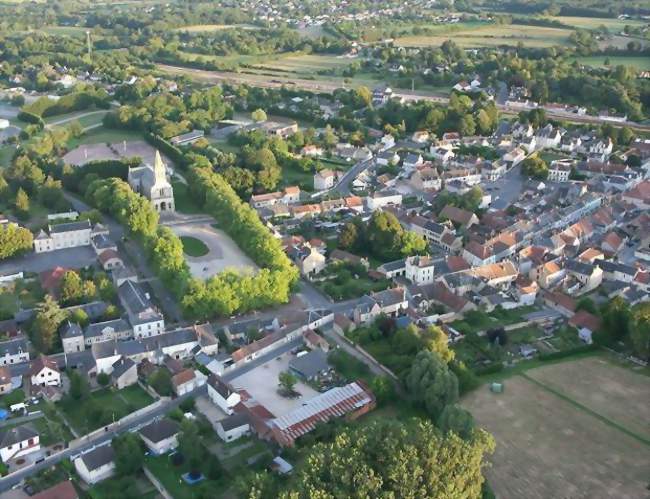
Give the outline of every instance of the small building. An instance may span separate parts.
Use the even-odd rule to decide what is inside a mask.
[[[204,130],[191,130],[193,131],[170,138],[170,142],[176,146],[180,146],[192,144],[205,136]]]
[[[339,176],[339,172],[329,169],[324,169],[315,173],[313,177],[314,183],[314,190],[319,191],[331,189],[335,185],[337,180]]]
[[[311,350],[320,349],[325,352],[328,352],[330,347],[329,343],[321,336],[317,333],[311,329],[307,329],[307,330],[303,332],[303,338],[306,344]]]
[[[64,353],[80,352],[85,349],[84,334],[79,324],[68,321],[63,327],[60,334]]]
[[[207,381],[208,389],[208,393],[210,400],[228,415],[233,415],[233,409],[241,400],[239,393],[235,392],[232,386],[225,382],[219,377],[215,375],[209,375]]]
[[[33,361],[29,372],[31,384],[33,386],[39,386],[43,387],[48,386],[61,386],[61,374],[56,362],[41,354],[40,356]]]
[[[139,430],[139,434],[147,447],[154,455],[161,455],[178,448],[178,442],[179,424],[167,418],[156,420]]]
[[[419,285],[431,284],[434,280],[434,268],[435,268],[433,260],[430,256],[412,256],[405,259],[405,277],[412,283]]]
[[[23,425],[14,427],[8,429],[0,428],[0,457],[4,464],[11,460],[40,450],[40,445],[39,434],[28,425]]]
[[[174,392],[177,396],[181,396],[194,390],[198,385],[198,380],[195,373],[193,369],[188,369],[183,370],[172,377],[172,384]]]
[[[217,422],[216,427],[216,431],[219,437],[225,442],[231,442],[250,433],[250,423],[249,416],[245,413],[235,413]]]
[[[30,361],[30,356],[27,344],[27,340],[22,336],[11,340],[0,342],[0,365],[10,365]]]
[[[74,460],[75,469],[79,475],[87,484],[92,485],[97,483],[113,475],[115,471],[116,466],[114,461],[115,455],[112,445],[108,443],[92,449]]]
[[[289,371],[306,381],[312,381],[317,379],[321,376],[323,376],[330,372],[331,368],[327,360],[327,355],[323,350],[317,349],[303,355],[297,356],[289,361]]]

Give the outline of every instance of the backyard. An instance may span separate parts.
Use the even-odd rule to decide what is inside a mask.
[[[486,473],[497,497],[525,497],[533,499],[551,497],[644,497],[647,493],[647,463],[650,456],[650,435],[647,424],[647,415],[650,410],[650,384],[646,376],[615,364],[603,355],[591,355],[529,370],[506,380],[503,394],[494,394],[484,385],[464,398],[461,404],[473,414],[478,424],[494,435],[497,445]]]
[[[315,283],[316,287],[336,301],[359,297],[372,292],[376,292],[384,290],[391,286],[391,281],[385,278],[375,279],[369,277],[367,269],[360,265],[354,265],[346,263],[335,263],[330,265],[319,275],[327,279]]]
[[[145,459],[145,466],[162,484],[174,499],[196,499],[204,497],[204,490],[210,490],[214,497],[219,497],[229,488],[225,480],[216,481],[206,479],[195,485],[189,485],[182,479],[182,475],[190,471],[188,464],[185,462],[177,466],[172,461],[172,455],[164,455],[160,456],[147,456]]]
[[[80,400],[65,398],[56,404],[63,413],[66,419],[79,434],[85,434],[118,420],[127,415],[152,403],[154,399],[136,384],[119,391],[109,388],[101,389],[91,393],[87,398]]]

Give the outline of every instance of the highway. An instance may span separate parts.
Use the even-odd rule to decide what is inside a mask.
[[[297,79],[277,76],[270,78],[268,76],[260,75],[219,71],[212,71],[161,64],[157,64],[157,68],[169,74],[189,76],[199,80],[216,83],[245,84],[265,88],[279,88],[286,86],[308,91],[330,93],[341,88],[349,88],[354,85],[347,84],[342,80],[317,80]],[[640,131],[650,131],[650,125],[645,125],[633,122],[627,122],[619,123],[593,116],[582,116],[563,113],[550,109],[545,109],[547,116],[559,120],[581,124],[593,124],[598,125],[609,124],[615,127],[627,126]],[[393,94],[408,101],[426,100],[439,103],[447,103],[449,98],[421,91],[412,91],[401,89]],[[502,112],[508,114],[517,114],[523,109],[507,106],[503,103],[497,103],[497,108]]]

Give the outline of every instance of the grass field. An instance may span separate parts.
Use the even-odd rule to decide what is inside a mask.
[[[189,256],[194,257],[199,257],[207,255],[209,253],[209,249],[205,243],[198,239],[190,236],[181,236],[180,238],[183,245],[183,249],[185,253]]]
[[[440,46],[445,40],[452,40],[463,48],[472,48],[491,47],[504,45],[515,46],[520,42],[526,47],[535,47],[542,48],[568,44],[568,38],[573,31],[569,29],[564,29],[522,25],[490,25],[483,27],[476,27],[451,33],[431,36],[412,36],[400,37],[395,41],[396,45],[407,47],[419,47]]]
[[[151,456],[145,457],[145,465],[154,476],[159,480],[174,499],[193,499],[197,497],[196,485],[192,486],[183,481],[181,476],[189,471],[189,466],[185,463],[177,467],[172,463],[169,455],[156,456],[158,457]],[[223,493],[225,489],[222,483],[210,480],[205,480],[199,483],[208,485],[215,497],[220,497],[220,492]]]
[[[95,404],[102,407],[111,412],[111,415],[116,421],[127,415],[152,403],[153,398],[137,385],[134,385],[119,391],[115,391],[111,389],[104,389],[93,392],[88,398],[82,401],[71,399],[65,399],[56,404],[63,413],[68,421],[80,434],[84,434],[103,426],[88,417],[88,411],[85,410],[89,404]]]
[[[650,70],[650,57],[618,56],[590,56],[588,57],[579,57],[575,59],[580,63],[589,66],[603,68],[601,67],[606,67],[605,61],[609,58],[609,67],[613,68],[619,65],[629,66],[639,71],[646,71]]]
[[[257,64],[255,68],[275,70],[298,73],[311,73],[326,70],[334,70],[343,68],[348,66],[355,59],[342,58],[331,55],[313,55],[291,55],[268,62]]]
[[[526,497],[530,499],[552,497],[646,497],[648,484],[647,463],[650,458],[650,444],[647,415],[650,410],[649,378],[611,363],[598,355],[536,368],[506,380],[504,394],[493,394],[485,385],[463,399],[463,406],[472,412],[478,423],[496,437],[497,449],[491,460],[493,466],[486,471],[496,497]]]
[[[620,20],[616,18],[599,18],[581,17],[558,16],[554,17],[549,17],[549,19],[558,21],[566,25],[581,29],[596,29],[604,25],[609,31],[616,32],[621,32],[626,25],[633,26],[642,26],[647,23],[636,20]]]
[[[47,34],[60,36],[81,37],[85,37],[85,34],[88,28],[75,26],[50,26],[42,28],[38,30]]]

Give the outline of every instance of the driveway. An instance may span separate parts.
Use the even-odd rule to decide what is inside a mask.
[[[198,411],[206,417],[216,431],[216,423],[226,418],[227,414],[225,413],[209,400],[209,398],[206,394],[195,398],[195,404]]]

